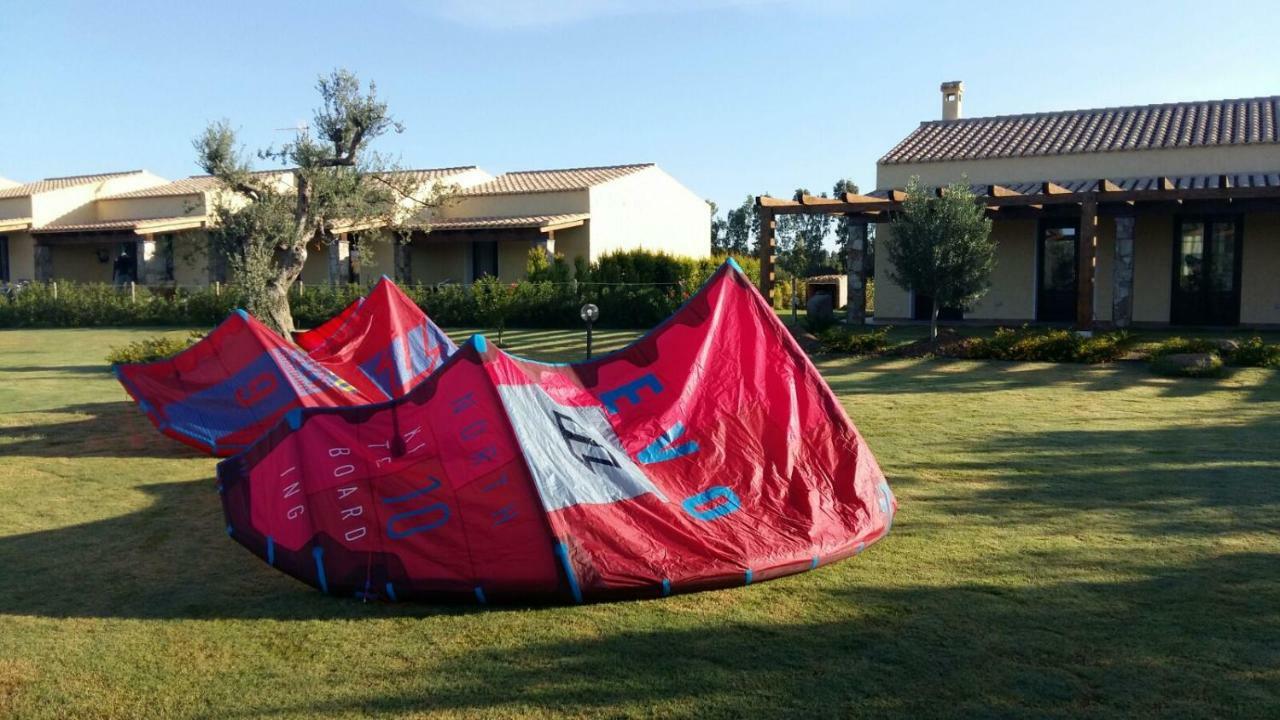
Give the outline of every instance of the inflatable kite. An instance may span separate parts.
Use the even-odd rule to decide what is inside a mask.
[[[857,554],[889,531],[897,504],[867,445],[808,358],[736,264],[727,262],[687,304],[656,329],[623,350],[584,363],[550,364],[517,358],[475,336],[423,382],[393,401],[357,407],[310,406],[296,409],[245,452],[218,465],[218,477],[229,534],[265,562],[327,593],[364,598],[494,601],[597,601],[738,586],[803,571]]]
[[[368,295],[313,331],[303,334],[305,354],[240,309],[196,344],[173,357],[153,363],[116,365],[114,369],[121,384],[160,431],[209,454],[227,457],[244,449],[294,409],[361,406],[400,397],[437,368],[457,347],[390,279],[382,278]]]

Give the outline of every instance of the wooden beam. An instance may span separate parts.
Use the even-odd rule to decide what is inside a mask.
[[[1162,176],[1157,179],[1157,186],[1160,191],[1169,192],[1177,189],[1175,183],[1168,177]]]
[[[1046,181],[1041,184],[1041,194],[1048,195],[1056,195],[1071,194],[1070,190],[1060,185],[1049,181]]]
[[[758,239],[760,268],[760,290],[766,301],[771,303],[771,292],[775,279],[774,266],[776,259],[774,252],[775,248],[776,223],[773,211],[767,206],[760,206],[759,211],[759,235]]]
[[[795,200],[788,200],[776,198],[766,195],[757,196],[756,203],[758,207],[771,207],[786,206],[794,204]]]
[[[986,195],[989,197],[1016,197],[1022,195],[1022,194],[1004,186],[991,184],[987,188]]]
[[[1097,202],[1091,195],[1081,204],[1080,231],[1077,248],[1077,301],[1075,326],[1077,330],[1092,330],[1095,323],[1094,293],[1097,252]]]
[[[887,198],[883,198],[846,192],[843,195],[843,201],[852,204],[877,204],[875,203],[886,204],[892,202]]]
[[[800,204],[806,206],[818,206],[842,204],[844,202],[839,199],[808,195],[803,195],[799,200]]]
[[[1220,174],[1218,180],[1218,189],[1232,189],[1233,185],[1231,180],[1231,176],[1224,174]]]
[[[892,189],[887,192],[888,200],[893,203],[899,203],[904,202],[907,196],[906,192],[904,190]]]
[[[1099,179],[1094,186],[1094,191],[1100,193],[1120,192],[1122,189],[1118,184],[1106,179]]]

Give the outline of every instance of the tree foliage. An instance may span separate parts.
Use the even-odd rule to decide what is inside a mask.
[[[969,307],[989,289],[991,273],[995,264],[995,243],[990,239],[991,222],[966,183],[958,183],[946,187],[940,197],[912,177],[902,209],[892,223],[893,239],[883,250],[887,252],[893,266],[891,277],[899,285],[932,298],[931,336],[936,338],[938,309],[945,306]]]
[[[301,274],[311,242],[334,243],[337,233],[360,229],[363,239],[387,239],[426,222],[422,210],[441,203],[452,190],[438,185],[427,188],[416,174],[404,171],[369,148],[372,142],[389,132],[401,132],[404,128],[391,116],[387,104],[378,97],[374,82],[365,86],[351,72],[339,69],[319,79],[316,87],[321,99],[309,126],[299,128],[292,142],[258,151],[255,158],[280,164],[279,171],[253,171],[249,155],[239,146],[235,131],[227,119],[210,125],[193,143],[202,169],[219,180],[224,189],[216,208],[213,234],[238,282],[245,286],[248,309],[285,337],[294,329],[288,291]]]

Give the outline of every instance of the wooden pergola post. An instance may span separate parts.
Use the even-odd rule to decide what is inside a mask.
[[[1085,197],[1081,205],[1080,231],[1078,249],[1076,329],[1084,331],[1093,329],[1095,322],[1095,280],[1097,253],[1097,225],[1098,221],[1096,197],[1091,194]]]
[[[759,234],[760,290],[767,300],[772,301],[771,291],[775,281],[776,247],[776,221],[773,209],[758,205],[759,225]]]
[[[855,216],[847,215],[842,219],[848,225],[848,242],[846,263],[847,285],[847,304],[846,308],[847,320],[849,324],[859,325],[864,323],[866,318],[866,248],[868,236],[868,224],[865,219],[859,220]]]

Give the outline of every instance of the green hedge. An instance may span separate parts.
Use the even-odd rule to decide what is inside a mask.
[[[1122,331],[1096,334],[1087,337],[1071,330],[1059,329],[1031,328],[1025,326],[1017,329],[998,328],[990,338],[970,338],[963,344],[963,353],[966,358],[1042,362],[1058,362],[1093,363],[1112,362],[1121,358],[1133,345],[1135,341],[1131,335]]]
[[[580,306],[591,301],[601,308],[600,326],[641,329],[654,326],[672,313],[699,288],[724,261],[724,256],[698,259],[635,251],[608,254],[592,265],[577,268],[577,281],[561,260],[540,270],[531,262],[534,279],[505,285],[494,281],[477,285],[422,286],[413,284],[401,286],[436,323],[445,326],[489,326],[494,324],[494,300],[502,307],[505,327],[578,327]],[[52,285],[34,284],[0,293],[0,327],[183,326],[214,326],[243,303],[243,296],[233,287],[192,290],[149,290],[140,286],[132,297],[128,290],[105,285],[58,282],[56,299]],[[368,288],[353,286],[308,286],[290,294],[295,323],[300,327],[314,327],[338,313]],[[737,257],[738,263],[756,284],[760,266],[754,257]]]

